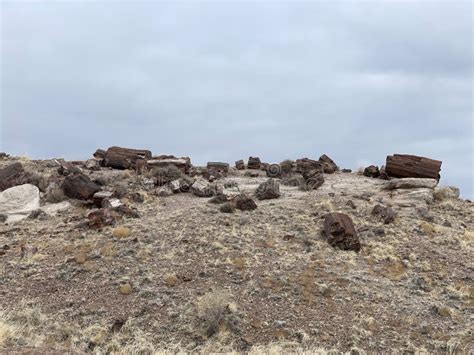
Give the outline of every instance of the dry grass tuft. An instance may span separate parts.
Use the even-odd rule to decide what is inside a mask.
[[[230,296],[226,291],[212,291],[199,298],[196,305],[199,322],[206,337],[210,337],[218,332],[222,328],[231,329],[234,325],[235,318],[233,315],[232,310],[236,309],[235,305],[231,303]]]
[[[117,238],[126,238],[130,236],[131,234],[131,232],[129,228],[125,227],[117,227],[112,231],[112,235]]]
[[[427,222],[422,222],[420,225],[420,227],[424,233],[424,234],[429,236],[432,237],[436,234],[436,228],[431,224]]]

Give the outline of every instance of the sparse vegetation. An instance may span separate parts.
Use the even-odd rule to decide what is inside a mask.
[[[112,235],[117,238],[126,238],[130,236],[131,234],[131,232],[129,228],[125,227],[117,227],[112,231]]]

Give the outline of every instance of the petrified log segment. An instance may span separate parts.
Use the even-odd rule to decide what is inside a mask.
[[[5,168],[0,169],[0,192],[14,186],[18,185],[19,181],[24,176],[25,172],[21,163],[17,162],[10,165]]]
[[[390,176],[402,178],[406,177],[423,178],[431,178],[439,180],[442,161],[435,160],[423,157],[412,155],[407,155],[395,154],[392,156],[387,156],[385,169],[386,173]]]
[[[97,149],[95,153],[94,152],[93,156],[98,159],[102,159],[105,158],[107,152],[106,151],[101,149]]]
[[[321,164],[324,170],[324,173],[332,174],[338,170],[338,166],[335,163],[330,157],[325,154],[323,154],[319,159],[319,161]]]
[[[62,187],[66,196],[76,199],[87,200],[92,198],[96,192],[100,191],[100,187],[89,179],[86,175],[82,174],[71,174],[66,177],[63,183]]]
[[[152,155],[151,151],[147,150],[135,149],[125,148],[114,146],[109,148],[108,147],[107,153],[112,153],[125,156],[132,157],[138,156],[144,159],[151,159]]]
[[[259,170],[261,167],[261,161],[259,157],[249,157],[247,166],[249,170],[250,169],[255,169]]]
[[[236,169],[240,170],[244,170],[245,168],[245,164],[243,160],[239,160],[235,162],[235,165]]]
[[[358,236],[351,219],[348,215],[341,213],[333,212],[325,215],[324,226],[324,230],[328,243],[332,246],[344,250],[352,250],[358,252],[361,248],[360,242]]]

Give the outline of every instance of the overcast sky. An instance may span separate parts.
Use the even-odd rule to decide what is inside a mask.
[[[256,154],[269,163],[288,158],[330,156],[342,167],[356,168],[370,164],[383,165],[387,154],[410,153],[442,160],[442,183],[459,186],[463,196],[473,198],[473,97],[472,78],[473,2],[298,2],[143,2],[87,1],[23,2],[1,1],[1,100],[0,151],[37,158],[62,156],[68,159],[85,159],[97,149],[115,145],[152,149],[154,154],[190,156],[195,165],[217,160],[230,162]]]

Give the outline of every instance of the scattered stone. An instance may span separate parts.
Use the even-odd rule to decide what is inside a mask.
[[[172,192],[171,188],[167,185],[161,187],[156,190],[156,195],[162,197],[167,197],[173,195],[173,190]]]
[[[84,163],[84,167],[87,169],[96,171],[99,170],[100,170],[100,161],[96,159],[89,159]]]
[[[345,168],[340,171],[343,173],[352,173],[352,170],[351,169],[347,169]]]
[[[363,174],[365,176],[373,178],[377,178],[380,176],[380,172],[379,167],[374,165],[370,165],[370,166],[365,168]]]
[[[0,213],[4,214],[8,216],[8,222],[14,222],[26,218],[32,212],[40,208],[40,193],[38,187],[30,184],[25,184],[23,185],[15,186],[0,192]]]
[[[33,211],[28,215],[28,219],[35,219],[42,220],[46,220],[48,217],[47,213],[45,212],[41,209],[38,209]]]
[[[207,181],[202,178],[197,178],[195,182],[191,185],[190,189],[193,194],[199,197],[210,197],[214,195],[214,190],[211,186],[208,181]]]
[[[352,250],[357,252],[361,250],[361,245],[358,236],[351,219],[348,215],[341,213],[333,212],[325,215],[324,224],[324,230],[328,243],[332,246],[344,250]]]
[[[105,199],[109,199],[113,197],[114,193],[109,191],[98,191],[100,192],[96,192],[93,196],[92,199],[94,203],[98,208],[102,207],[102,201]]]
[[[245,164],[243,160],[239,160],[235,162],[235,166],[237,170],[245,170]]]
[[[117,213],[109,209],[102,209],[104,208],[90,212],[87,217],[89,221],[89,227],[95,229],[101,229],[106,226],[115,225],[116,221],[117,221],[118,217]]]
[[[338,166],[335,163],[330,157],[325,154],[323,154],[319,159],[319,161],[321,164],[323,168],[324,173],[332,174],[338,170]]]
[[[101,207],[105,208],[116,209],[122,206],[124,206],[123,205],[120,199],[114,198],[104,198],[101,203]]]
[[[21,184],[21,179],[25,176],[25,172],[21,163],[17,162],[10,165],[0,170],[0,191],[8,189],[17,185]]]
[[[274,199],[280,197],[280,193],[279,184],[278,182],[271,178],[265,182],[259,185],[259,186],[256,191],[256,195],[259,200],[272,199]]]
[[[228,199],[226,195],[222,193],[220,193],[210,199],[208,202],[214,204],[220,204],[224,203],[228,201]]]
[[[438,181],[434,179],[422,178],[402,178],[398,179],[394,179],[389,181],[382,187],[386,190],[405,189],[415,189],[424,188],[433,189],[438,185]]]
[[[257,208],[257,204],[255,202],[251,197],[244,193],[243,193],[236,196],[231,199],[230,204],[235,208],[239,209],[243,211],[251,210],[255,210]]]
[[[352,200],[348,200],[346,203],[346,207],[347,206],[353,209],[356,209],[357,207],[353,201]]]
[[[238,189],[238,185],[237,181],[228,181],[224,183],[224,188],[227,189]]]
[[[189,189],[191,185],[188,181],[183,178],[179,178],[179,179],[174,180],[169,183],[169,186],[173,193],[185,192],[189,191]]]
[[[225,202],[225,203],[221,205],[220,210],[223,213],[233,213],[235,211],[235,207],[229,202]]]
[[[82,174],[69,174],[65,179],[62,185],[65,195],[71,198],[82,200],[88,200],[92,198],[96,192],[100,191],[100,187],[89,179],[86,175]]]
[[[371,214],[383,220],[384,224],[388,224],[393,222],[395,220],[396,214],[394,210],[390,207],[385,207],[379,204],[377,204],[372,210]]]
[[[55,159],[54,162],[59,166],[58,168],[58,172],[60,175],[67,176],[71,174],[80,174],[81,172],[80,168],[76,167],[76,166],[69,162],[67,162],[63,159]]]
[[[260,158],[256,157],[249,157],[247,167],[249,169],[254,169],[259,170],[261,167],[261,162]]]
[[[5,223],[7,221],[8,217],[8,215],[4,213],[0,213],[0,223]]]
[[[271,178],[281,178],[282,174],[282,170],[280,164],[269,164],[266,169],[266,175]]]
[[[57,213],[65,211],[71,208],[71,204],[67,201],[61,201],[63,202],[45,204],[45,205],[41,207],[41,210],[45,212],[47,215],[52,216],[56,215]]]

